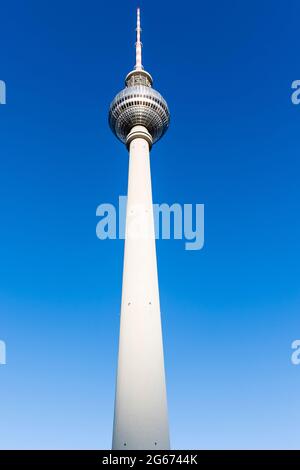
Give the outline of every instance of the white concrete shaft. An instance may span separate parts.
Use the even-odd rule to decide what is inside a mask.
[[[147,130],[137,125],[132,131],[136,137],[128,144],[130,152],[126,228],[121,315],[118,366],[116,390],[113,441],[113,449],[169,449],[169,433],[162,336],[154,229],[151,180],[148,136],[151,138]]]

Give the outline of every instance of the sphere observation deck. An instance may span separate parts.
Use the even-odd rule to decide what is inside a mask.
[[[131,79],[134,78],[133,84],[128,86],[116,95],[110,106],[109,115],[109,124],[111,129],[117,137],[124,143],[126,143],[126,137],[134,126],[139,125],[143,126],[148,130],[152,137],[154,143],[158,141],[164,134],[168,128],[170,119],[170,115],[167,104],[163,97],[158,92],[141,80],[137,81],[138,75],[131,76]]]

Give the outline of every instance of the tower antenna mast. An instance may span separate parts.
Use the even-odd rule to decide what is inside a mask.
[[[137,8],[137,19],[136,38],[136,45],[135,43],[136,49],[136,61],[135,70],[141,70],[143,69],[142,62],[142,52],[141,31],[140,12],[140,8]]]

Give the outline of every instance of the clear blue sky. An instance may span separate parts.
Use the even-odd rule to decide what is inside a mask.
[[[172,114],[171,127],[164,139],[152,149],[153,194],[155,202],[205,203],[205,248],[199,252],[185,251],[183,241],[159,241],[157,245],[172,444],[173,448],[300,448],[299,431],[300,411],[299,402],[300,368],[290,364],[291,342],[300,337],[300,303],[299,138],[300,106],[291,105],[291,81],[300,79],[299,56],[299,28],[300,8],[298,0],[192,1],[188,2],[145,0],[141,2],[145,68],[154,76],[156,88],[167,98]],[[110,448],[111,440],[120,307],[123,241],[101,241],[96,238],[96,207],[103,202],[117,202],[118,196],[126,193],[128,159],[125,148],[114,137],[106,124],[109,102],[122,87],[124,77],[134,64],[135,1],[63,0],[34,0],[1,2],[1,38],[0,79],[7,83],[7,104],[0,107],[0,338],[7,343],[7,366],[0,366],[0,448]]]

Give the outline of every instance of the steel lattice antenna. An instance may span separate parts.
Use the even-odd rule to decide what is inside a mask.
[[[140,12],[140,8],[138,8],[137,11],[137,22],[136,35],[137,33],[136,42],[136,61],[135,70],[143,70],[142,59],[142,53],[141,30]]]

